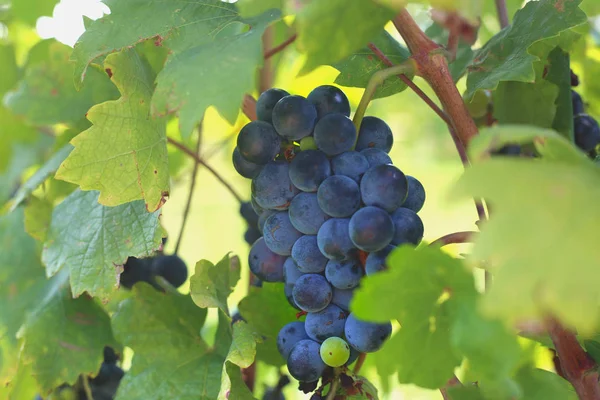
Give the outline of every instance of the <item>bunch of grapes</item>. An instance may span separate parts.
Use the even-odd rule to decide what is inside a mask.
[[[571,90],[574,121],[574,139],[577,146],[583,151],[587,153],[592,158],[599,154],[596,149],[600,143],[600,127],[595,119],[589,115],[585,113],[585,107],[582,98],[576,91]]]
[[[420,182],[394,166],[388,154],[393,144],[392,130],[383,120],[372,116],[363,118],[358,132],[350,117],[350,105],[344,93],[337,87],[326,85],[315,88],[307,97],[292,95],[281,89],[270,89],[261,94],[257,102],[257,121],[250,122],[241,129],[233,155],[233,164],[239,174],[251,180],[252,206],[258,217],[258,228],[263,234],[253,243],[249,256],[249,266],[254,275],[264,282],[285,282],[285,294],[290,304],[306,316],[305,320],[292,322],[281,329],[277,339],[278,350],[286,360],[290,374],[302,383],[315,383],[329,367],[339,367],[351,364],[360,354],[377,351],[391,334],[391,323],[378,324],[362,321],[349,311],[349,303],[363,276],[377,273],[384,269],[387,256],[399,244],[417,245],[423,237],[423,224],[417,213],[425,202],[425,191]]]

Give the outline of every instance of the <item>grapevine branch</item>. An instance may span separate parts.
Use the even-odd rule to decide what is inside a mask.
[[[184,232],[191,205],[192,200],[196,183],[196,179],[200,163],[194,163],[193,170],[192,169],[191,179],[188,196],[184,210],[183,215],[182,221],[179,233],[175,247],[174,252],[176,254],[178,253],[183,237]],[[197,129],[198,133],[197,145],[196,146],[195,153],[199,158],[202,139],[203,124],[204,123],[200,122]]]
[[[264,61],[263,65],[259,73],[258,85],[259,93],[261,93],[268,89],[272,87],[274,75],[273,70],[273,64],[269,57],[263,55]],[[263,49],[272,47],[273,37],[273,27],[269,26],[265,31],[263,35],[262,40]]]
[[[438,246],[442,247],[451,244],[469,243],[471,240],[471,238],[477,234],[477,232],[469,231],[464,231],[462,232],[456,232],[448,234],[437,239],[430,244],[430,246]]]
[[[449,396],[448,392],[448,388],[458,386],[462,386],[462,385],[459,379],[454,375],[446,384],[444,387],[439,389],[442,396],[444,400],[448,400],[452,399]]]
[[[501,28],[504,28],[509,25],[508,10],[507,12],[506,0],[495,0],[496,7],[499,21]]]
[[[296,40],[297,36],[296,33],[277,46],[269,50],[263,52],[263,58],[266,60],[270,58],[276,54],[282,51],[288,46]]]
[[[233,187],[222,175],[211,166],[201,157],[182,143],[175,140],[175,139],[168,137],[167,142],[180,150],[195,160],[199,164],[206,168],[232,195],[238,202],[243,203],[244,201],[242,198]]]
[[[582,400],[595,400],[600,399],[600,385],[598,383],[600,376],[597,370],[597,366],[593,359],[583,350],[575,335],[560,324],[560,322],[553,318],[549,318],[546,322],[548,332],[554,344],[560,362],[560,366],[564,377],[572,384],[578,396]]]

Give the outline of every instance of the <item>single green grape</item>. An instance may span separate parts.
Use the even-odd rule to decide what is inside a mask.
[[[301,151],[310,150],[316,150],[317,148],[314,138],[311,136],[307,136],[300,140],[300,147]]]
[[[350,350],[349,346],[346,341],[338,337],[330,337],[325,340],[321,345],[320,350],[320,354],[323,361],[326,365],[333,367],[338,367],[344,365],[348,361],[350,354]]]

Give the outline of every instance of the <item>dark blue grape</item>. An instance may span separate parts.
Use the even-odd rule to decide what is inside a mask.
[[[104,385],[112,381],[114,382],[118,382],[122,379],[124,375],[124,371],[120,367],[113,363],[105,363],[103,362],[97,375],[97,376],[90,380],[89,382],[99,386]]]
[[[231,316],[231,325],[235,324],[237,322],[241,321],[246,322],[246,321],[241,315],[238,310]]]
[[[278,350],[285,360],[287,359],[293,348],[300,340],[310,339],[305,330],[305,323],[300,321],[294,321],[285,325],[278,333],[276,342]]]
[[[130,289],[136,282],[146,282],[152,284],[154,283],[153,272],[151,266],[151,259],[140,259],[133,257],[129,257],[123,267],[123,271],[120,276],[120,286]]]
[[[491,154],[495,155],[504,156],[519,156],[521,153],[522,149],[520,145],[516,144],[508,144],[504,146],[497,150],[492,151]]]
[[[283,275],[285,283],[290,285],[294,285],[297,279],[305,274],[299,270],[297,264],[292,257],[288,257],[284,263],[283,268]]]
[[[292,200],[288,211],[290,220],[296,229],[305,234],[312,235],[316,235],[319,229],[324,222],[331,218],[322,211],[318,204],[317,193],[307,193],[301,192]]]
[[[266,209],[285,210],[289,207],[290,202],[299,191],[291,182],[289,176],[289,164],[285,161],[272,161],[265,165],[259,174],[252,181],[251,189],[256,201],[258,205]]]
[[[103,361],[106,363],[111,364],[115,364],[119,359],[119,357],[113,348],[109,346],[105,346],[103,349]]]
[[[263,227],[263,237],[268,248],[275,253],[284,256],[288,256],[292,254],[292,248],[294,244],[302,235],[302,234],[294,228],[290,221],[287,211],[282,211],[269,216],[266,220]]]
[[[251,245],[262,236],[262,234],[259,229],[254,227],[250,227],[245,231],[244,236],[244,240],[250,245]]]
[[[313,235],[305,235],[298,239],[293,246],[292,251],[292,256],[301,272],[306,273],[320,273],[324,271],[327,263],[327,259],[319,250],[317,242],[317,237]]]
[[[270,210],[264,210],[259,216],[258,225],[257,225],[259,230],[262,236],[262,234],[264,229],[264,225],[267,218],[276,213],[278,211]]]
[[[360,352],[368,353],[378,351],[391,334],[392,327],[390,322],[382,324],[367,322],[359,320],[351,313],[347,318],[345,328],[345,336],[349,345]]]
[[[333,287],[333,295],[331,303],[336,305],[342,309],[346,311],[350,311],[350,303],[353,297],[355,288],[351,289],[340,289]]]
[[[238,148],[236,147],[232,154],[232,160],[235,170],[242,176],[246,178],[251,179],[255,178],[259,174],[263,167],[263,165],[252,163],[246,160],[240,153]]]
[[[348,360],[345,365],[348,366],[355,362],[361,353],[355,349],[351,346],[350,347],[350,355]]]
[[[319,119],[328,114],[335,113],[340,113],[348,117],[350,116],[351,108],[348,99],[342,90],[332,85],[322,85],[312,90],[307,97],[310,102],[314,104],[317,110],[317,114]]]
[[[355,246],[361,250],[368,252],[373,252],[381,250],[390,243],[394,235],[394,224],[388,212],[378,207],[371,206],[367,206],[362,208],[352,215],[349,226],[349,231],[351,239]]]
[[[287,91],[280,89],[276,88],[272,88],[265,91],[261,94],[257,100],[256,105],[256,113],[259,120],[267,122],[272,124],[272,117],[273,109],[277,102],[282,98],[290,95]]]
[[[381,271],[387,269],[386,260],[388,256],[397,246],[389,245],[383,249],[379,251],[370,253],[367,257],[365,263],[365,271],[367,276],[372,275]]]
[[[268,282],[283,282],[283,265],[286,259],[286,257],[276,254],[269,249],[265,243],[264,238],[259,238],[253,245],[249,253],[249,265],[251,272],[261,280]]]
[[[415,245],[419,244],[423,237],[424,231],[424,226],[420,217],[412,210],[405,208],[399,208],[393,212],[391,216],[395,227],[395,232],[391,244],[398,245],[405,243],[411,243]]]
[[[391,149],[393,145],[393,134],[387,123],[376,117],[368,116],[363,118],[361,124],[355,149],[359,151],[370,148],[376,148],[388,153]]]
[[[349,219],[333,218],[325,222],[321,227],[317,235],[317,240],[319,248],[323,255],[331,260],[345,260],[355,255],[357,250],[351,240],[349,234]]]
[[[258,215],[253,208],[252,204],[249,202],[245,202],[241,204],[240,209],[239,211],[241,216],[242,216],[249,226],[257,226],[259,217]]]
[[[307,312],[316,312],[325,308],[330,303],[332,296],[332,288],[323,275],[313,274],[305,274],[296,280],[293,290],[293,298],[298,307]]]
[[[183,260],[175,254],[171,255],[160,255],[152,259],[152,269],[154,274],[162,277],[174,287],[178,288],[187,280],[188,274],[187,266]]]
[[[292,350],[287,360],[287,366],[290,374],[299,381],[304,382],[310,382],[318,380],[326,369],[326,366],[322,360],[320,354],[320,346],[317,342],[307,339],[297,343]]]
[[[348,177],[359,183],[363,175],[370,167],[368,160],[361,153],[354,151],[347,151],[333,158],[331,162],[334,175],[343,175]]]
[[[312,339],[320,343],[330,337],[342,337],[344,333],[344,327],[347,314],[338,306],[331,304],[319,312],[312,312],[307,314],[305,322],[305,329],[308,336]]]
[[[362,200],[365,205],[376,206],[381,208],[391,213],[403,204],[407,196],[408,190],[408,182],[403,172],[393,165],[381,165],[370,168],[364,175],[360,187]]]
[[[325,115],[316,125],[314,129],[314,137],[317,147],[322,151],[329,156],[334,156],[351,150],[355,143],[357,136],[356,128],[350,119],[345,115],[338,113]]]
[[[305,98],[301,96],[290,95],[282,98],[275,105],[272,112],[272,122],[275,129],[281,136],[288,140],[297,141],[309,135],[313,132],[317,118],[317,111],[313,104]]]
[[[600,142],[600,127],[595,119],[586,114],[579,114],[574,119],[574,135],[576,144],[582,151],[588,152],[592,151]]]
[[[389,155],[383,151],[379,149],[373,148],[368,148],[370,149],[365,149],[359,152],[367,159],[370,167],[374,167],[380,165],[392,164],[392,161]]]
[[[408,189],[408,193],[406,198],[402,206],[403,208],[407,208],[417,213],[421,210],[424,204],[426,196],[424,187],[419,180],[411,176],[407,175]]]
[[[351,289],[357,287],[364,274],[364,272],[357,260],[352,259],[347,261],[342,261],[330,260],[327,264],[325,270],[325,275],[330,284],[335,288],[342,289]]]
[[[253,209],[258,216],[259,216],[266,210],[263,208],[259,205],[258,204],[255,199],[254,196],[251,196],[251,204]]]
[[[281,145],[281,140],[277,133],[271,124],[263,121],[251,121],[242,128],[237,139],[237,148],[244,159],[252,163],[263,165],[273,160],[275,156],[279,153]]]
[[[319,206],[327,215],[338,218],[350,217],[360,206],[361,196],[359,186],[354,180],[346,176],[340,175],[334,175],[324,180],[318,189],[317,196]]]
[[[296,303],[293,297],[293,289],[294,285],[290,284],[285,284],[284,289],[284,293],[288,302],[290,305],[298,310],[301,310]]]
[[[572,101],[573,115],[575,116],[579,114],[585,113],[585,109],[583,101],[580,95],[576,91],[572,90],[571,91],[572,97]]]
[[[251,285],[254,287],[260,288],[263,287],[263,281],[255,277],[252,280]]]
[[[322,182],[332,174],[330,162],[324,153],[318,150],[307,150],[299,153],[294,157],[290,164],[289,171],[290,180],[297,188],[305,192],[316,192]]]

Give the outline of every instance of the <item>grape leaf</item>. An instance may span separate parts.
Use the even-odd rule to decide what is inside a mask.
[[[162,232],[159,221],[160,210],[153,213],[147,212],[142,201],[133,202],[114,207],[107,207],[98,203],[98,192],[86,192],[77,190],[56,206],[52,214],[52,219],[42,255],[42,262],[47,266],[47,275],[52,276],[62,269],[70,271],[70,281],[74,296],[78,296],[86,290],[90,295],[105,298],[118,286],[118,265],[123,265],[128,256],[142,257],[152,255],[161,244]]]
[[[198,46],[211,40],[213,36],[233,22],[240,20],[234,5],[218,0],[174,0],[166,2],[161,0],[122,0],[118,1],[110,1],[111,14],[93,22],[79,39],[74,48],[72,58],[75,62],[75,84],[81,86],[88,65],[97,58],[136,44],[146,39],[153,38],[157,46],[165,46],[175,51],[180,51],[186,48]]]
[[[240,0],[235,4],[239,10],[240,15],[244,17],[253,17],[257,15],[261,14],[270,9],[277,9],[284,10],[285,6],[286,0]]]
[[[501,81],[533,82],[535,75],[532,63],[540,60],[540,54],[533,55],[529,52],[530,47],[542,41],[553,43],[558,43],[560,35],[586,22],[586,15],[577,7],[581,0],[541,0],[527,3],[524,8],[517,12],[511,25],[494,36],[480,49],[476,52],[473,62],[469,67],[469,72],[465,97],[470,99],[477,90],[490,89],[495,89]],[[578,35],[574,35],[570,39],[575,40]],[[553,46],[547,50],[552,50]]]
[[[569,143],[555,132],[553,141],[540,136],[540,130],[530,129],[527,137],[527,127],[514,127],[515,133],[525,140],[546,144],[541,162],[534,159],[508,159],[500,157],[485,160],[468,169],[458,182],[456,192],[486,198],[494,207],[494,216],[483,226],[481,234],[476,238],[472,256],[474,260],[486,259],[494,275],[494,284],[483,301],[483,309],[487,314],[500,317],[509,323],[525,318],[533,318],[552,313],[569,326],[575,327],[583,335],[593,333],[598,321],[598,315],[587,313],[580,304],[595,304],[600,300],[597,288],[600,283],[597,261],[600,257],[600,249],[594,244],[591,232],[595,232],[600,213],[596,204],[600,194],[600,175],[596,166],[575,149],[568,151]],[[474,148],[486,147],[479,142],[489,143],[489,135],[483,135],[472,142]],[[510,191],[497,183],[510,182]]]
[[[450,400],[486,400],[481,393],[479,388],[472,386],[464,386],[455,386],[448,388],[448,395]]]
[[[240,277],[240,264],[239,257],[226,255],[222,260],[215,265],[206,260],[202,260],[197,263],[195,267],[195,273],[190,279],[190,294],[193,300],[198,306],[203,308],[212,307],[218,307],[228,315],[227,298],[232,292]]]
[[[573,387],[567,381],[556,374],[546,370],[526,366],[519,370],[516,377],[523,391],[523,399],[532,400],[575,400],[579,398],[574,391]]]
[[[24,208],[19,208],[10,213],[0,217],[0,246],[3,250],[0,254],[0,304],[10,304],[10,307],[0,307],[0,337],[6,334],[12,341],[24,320],[26,311],[39,301],[39,291],[46,281],[43,267],[40,262],[35,240],[26,233],[24,227]]]
[[[484,2],[477,0],[373,0],[378,3],[385,5],[398,12],[405,8],[408,3],[423,3],[428,6],[446,11],[457,11],[462,16],[474,22],[479,22],[478,19],[480,17],[482,8]]]
[[[263,64],[263,56],[261,36],[269,24],[281,16],[277,10],[271,10],[249,22],[251,28],[247,31],[241,30],[247,26],[241,23],[229,25],[229,29],[241,28],[234,34],[221,34],[219,38],[209,43],[203,43],[179,53],[170,59],[157,77],[157,88],[152,100],[153,113],[163,115],[179,109],[181,131],[185,137],[191,133],[195,125],[201,121],[206,109],[211,105],[215,106],[223,117],[233,124],[239,113],[239,106],[244,94],[253,91],[257,68]]]
[[[58,0],[13,0],[11,6],[11,13],[20,20],[32,26],[35,26],[37,19],[42,16],[52,16],[55,5],[60,1]]]
[[[17,359],[15,372],[10,378],[10,382],[8,382],[4,385],[0,386],[0,398],[9,400],[34,399],[39,390],[38,386],[33,374],[32,365],[24,365],[21,359]]]
[[[34,238],[42,242],[46,240],[47,231],[50,225],[53,208],[53,204],[46,200],[41,199],[35,196],[29,197],[29,199],[24,209],[25,216],[24,221],[26,232]]]
[[[226,361],[223,367],[222,382],[218,400],[236,399],[243,400],[256,400],[248,388],[248,387],[242,378],[241,369],[229,361]]]
[[[13,197],[13,201],[11,207],[11,211],[21,204],[31,193],[49,177],[53,175],[72,150],[74,146],[67,144],[60,149],[43,165],[24,183],[19,188]]]
[[[546,79],[554,84],[558,87],[559,91],[556,101],[556,112],[552,126],[552,128],[571,141],[574,139],[573,124],[573,113],[571,87],[570,58],[568,53],[563,51],[560,47],[556,47],[548,56],[548,71]]]
[[[44,49],[43,62],[29,63],[24,77],[14,91],[7,94],[5,98],[5,104],[13,113],[24,116],[32,125],[51,125],[59,123],[75,123],[83,118],[92,105],[118,98],[118,91],[112,83],[105,72],[95,68],[89,69],[87,85],[78,92],[75,88],[72,81],[73,67],[69,60],[72,49],[67,46],[53,40],[48,40],[35,45]]]
[[[346,0],[330,0],[326,1],[318,1],[304,2],[296,17],[296,23],[298,34],[297,44],[299,49],[307,54],[307,59],[301,73],[307,73],[322,64],[331,65],[337,63],[361,48],[376,37],[386,24],[396,14],[392,10],[369,0],[355,0],[350,7]]]
[[[370,48],[366,47],[348,56],[339,62],[332,64],[332,66],[340,71],[339,75],[335,78],[335,83],[344,86],[365,88],[374,73],[387,67],[373,52]],[[395,40],[391,35],[382,29],[379,34],[371,41],[392,63],[399,64],[407,60],[410,56],[409,51]],[[393,77],[384,81],[375,92],[374,98],[380,98],[390,96],[406,89],[406,85],[398,77]]]
[[[200,336],[200,332],[206,318],[207,310],[196,307],[189,296],[184,295],[174,292],[161,293],[145,283],[137,283],[133,289],[133,296],[123,300],[113,316],[112,323],[115,336],[120,342],[134,350],[135,354],[132,366],[132,374],[138,374],[145,370],[165,365],[168,369],[175,365],[183,365],[195,358],[200,357],[206,353],[209,348]],[[162,359],[159,365],[154,361],[158,358]]]
[[[276,345],[276,337],[282,327],[288,323],[297,320],[296,316],[297,310],[290,306],[285,297],[283,284],[268,283],[264,283],[262,288],[256,288],[252,290],[250,294],[239,302],[239,312],[248,323],[264,338],[264,342],[258,344],[258,349],[257,358],[271,365],[280,366],[286,363],[278,351]],[[270,305],[265,308],[265,304]]]
[[[78,184],[84,190],[100,190],[99,202],[108,206],[115,206],[143,198],[149,211],[155,211],[163,204],[169,192],[169,175],[166,142],[166,120],[149,118],[150,104],[153,88],[154,75],[147,64],[143,62],[134,50],[126,50],[107,57],[104,67],[112,74],[112,80],[122,94],[119,100],[106,102],[92,107],[87,115],[93,126],[75,137],[71,142],[75,148],[62,164],[55,175],[59,179]]]
[[[65,382],[75,382],[80,373],[95,374],[102,361],[102,353],[104,346],[119,347],[112,334],[109,317],[99,305],[89,295],[73,299],[68,288],[68,274],[66,269],[48,281],[43,289],[36,296],[36,307],[32,309],[20,333],[24,341],[23,350],[24,363],[31,364],[33,373],[41,388],[47,391]]]
[[[13,87],[19,78],[19,69],[16,60],[14,45],[4,43],[0,43],[0,58],[3,64],[3,70],[0,76],[0,95],[3,95]]]
[[[256,343],[261,340],[259,336],[252,326],[242,321],[233,325],[233,335],[230,348],[226,359],[243,368],[248,368],[254,361],[256,353]]]
[[[135,352],[132,368],[122,381],[116,399],[138,400],[150,398],[156,399],[209,400],[226,397],[224,391],[230,388],[230,392],[245,393],[240,386],[239,369],[232,366],[232,361],[248,364],[252,355],[250,340],[254,335],[251,331],[240,326],[232,337],[229,319],[221,312],[219,317],[220,323],[227,330],[226,334],[218,333],[215,337],[215,348],[230,348],[229,355],[210,350],[199,334],[206,317],[206,310],[196,307],[190,297],[174,292],[164,294],[155,290],[145,283],[139,283],[134,288],[135,296],[123,301],[113,317],[113,327],[116,337]],[[158,356],[161,360],[160,364],[155,362]],[[250,394],[246,389],[245,396]],[[244,399],[253,397],[238,397]]]

